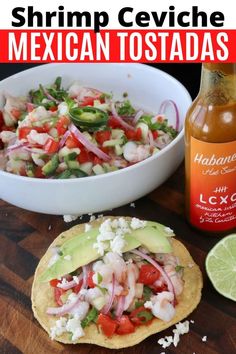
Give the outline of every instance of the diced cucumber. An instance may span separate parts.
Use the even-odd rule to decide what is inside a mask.
[[[67,164],[70,169],[75,169],[73,170],[77,169],[80,169],[80,165],[78,161],[76,160],[70,160],[66,162],[68,163]]]
[[[87,162],[80,165],[80,170],[84,171],[86,174],[90,175],[92,173],[92,169],[93,165],[92,162]]]
[[[80,169],[73,169],[75,170],[70,170],[71,174],[71,177],[74,176],[77,178],[86,177],[88,176],[85,172]]]
[[[109,111],[110,109],[110,105],[107,103],[102,103],[98,100],[94,100],[93,106],[96,108],[97,108],[104,111]]]
[[[119,145],[115,145],[115,151],[116,155],[121,156],[123,153],[123,148]]]
[[[124,137],[124,131],[120,129],[112,129],[111,133],[112,133],[111,135],[112,139],[119,139],[123,137]]]
[[[136,127],[141,129],[142,133],[142,137],[145,141],[146,138],[147,140],[149,128],[148,125],[143,122],[139,122],[141,123],[138,123]]]
[[[159,152],[161,150],[156,147],[154,147],[152,155],[153,155]]]
[[[64,161],[66,162],[70,161],[75,160],[78,154],[76,152],[72,152],[70,153],[64,157]]]
[[[101,296],[92,300],[93,305],[96,309],[100,311],[104,306],[106,304],[106,300],[104,296]]]
[[[119,139],[114,139],[108,140],[103,143],[103,147],[114,147],[114,146],[123,144],[123,139],[121,138]]]
[[[103,167],[101,165],[97,164],[95,166],[94,165],[92,169],[93,171],[96,175],[103,174],[105,173],[105,171]]]
[[[70,149],[65,146],[61,149],[60,150],[58,154],[60,159],[60,160],[70,153],[71,153],[71,149]]]
[[[118,167],[114,166],[112,166],[108,163],[103,163],[102,166],[104,168],[105,172],[112,172],[118,170]]]
[[[71,171],[70,170],[66,170],[62,172],[58,175],[57,176],[56,178],[59,179],[66,179],[70,178],[71,174]]]
[[[56,155],[53,155],[52,159],[45,164],[42,169],[42,171],[46,176],[51,175],[55,172],[59,164],[59,161],[58,154],[54,154]]]

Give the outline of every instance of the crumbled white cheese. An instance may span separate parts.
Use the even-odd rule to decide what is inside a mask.
[[[73,276],[73,280],[74,280],[76,284],[79,284],[80,280],[78,276]]]
[[[63,215],[64,222],[68,223],[69,222],[75,221],[79,216],[80,215]]]
[[[122,236],[118,235],[110,242],[110,247],[112,251],[112,252],[117,253],[120,255],[122,255],[122,251],[124,248],[126,244],[126,242],[124,238]]]
[[[50,231],[52,229],[52,225],[49,225],[48,227],[48,231]]]
[[[59,285],[64,285],[68,284],[68,280],[66,278],[62,278],[61,283],[57,285],[60,287]]]
[[[134,217],[133,217],[131,221],[131,225],[130,225],[132,229],[137,230],[135,229],[144,228],[146,226],[147,222]]]
[[[185,334],[189,332],[189,321],[187,320],[184,322],[180,322],[175,325],[175,327],[177,328],[173,329],[174,336],[167,336],[158,340],[158,344],[160,344],[164,349],[168,347],[173,343],[175,347],[178,345],[180,339],[180,335],[181,335]]]
[[[190,323],[194,324],[196,322],[194,320],[190,320]]]
[[[158,340],[158,345],[159,343],[162,347],[164,349],[168,347],[173,343],[173,339],[172,336],[167,336],[164,338],[162,338]]]
[[[207,340],[207,336],[206,335],[202,337],[202,342],[206,342]]]
[[[62,334],[68,330],[66,330],[67,318],[63,317],[59,317],[61,318],[55,322],[55,326],[50,328],[50,336],[53,341],[57,336],[63,335]]]
[[[98,219],[103,218],[103,214],[99,214],[97,217]]]
[[[79,319],[73,318],[71,319],[69,319],[66,325],[66,329],[67,331],[72,333],[72,341],[74,341],[83,336],[84,336],[84,332],[81,326],[81,323]]]
[[[167,234],[172,234],[175,232],[169,227],[165,227],[164,230]]]
[[[89,232],[92,228],[92,226],[91,225],[86,223],[85,226],[85,232]]]
[[[52,266],[53,264],[57,262],[57,261],[60,257],[58,253],[57,253],[53,255],[50,259],[48,263],[48,268]]]
[[[72,255],[68,255],[64,256],[64,259],[68,261],[70,261],[72,259],[71,256]]]
[[[145,227],[147,221],[142,221],[136,218],[132,218],[131,224],[122,217],[111,220],[112,219],[107,219],[100,225],[99,229],[99,233],[97,237],[97,242],[93,246],[98,252],[102,257],[105,251],[109,248],[115,253],[121,255],[125,245],[127,244],[124,238],[125,234],[131,233],[131,228],[136,229]]]
[[[135,203],[133,202],[134,203],[130,203],[130,207],[135,208]]]

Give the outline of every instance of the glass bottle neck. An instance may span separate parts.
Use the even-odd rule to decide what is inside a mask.
[[[236,64],[224,64],[220,63],[208,64],[207,63],[202,65],[201,82],[199,96],[203,98],[203,102],[208,105],[223,105],[231,103],[236,102]]]

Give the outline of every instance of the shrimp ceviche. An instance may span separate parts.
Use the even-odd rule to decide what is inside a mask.
[[[157,114],[148,114],[141,110],[133,107],[125,93],[121,101],[115,101],[111,95],[92,88],[85,87],[76,82],[66,90],[61,85],[61,79],[59,76],[52,85],[47,87],[40,85],[38,89],[30,91],[27,97],[13,97],[5,93],[5,104],[0,114],[0,169],[18,175],[39,178],[54,178],[60,179],[82,177],[101,174],[124,168],[148,158],[170,143],[178,135],[179,123],[178,110],[174,102],[170,100],[164,101]],[[168,105],[174,113],[176,120],[175,127],[170,126],[165,113]]]
[[[36,272],[32,292],[33,311],[39,321],[48,332],[51,338],[67,343],[75,343],[79,340],[97,343],[103,338],[112,344],[113,339],[140,332],[139,329],[149,327],[144,332],[144,337],[148,335],[150,329],[151,333],[158,330],[158,325],[173,323],[184,316],[182,296],[187,299],[186,289],[191,289],[191,304],[199,303],[200,276],[193,263],[191,269],[187,270],[187,277],[184,278],[186,263],[190,262],[191,258],[186,249],[177,240],[172,240],[174,233],[170,228],[155,222],[141,220],[137,218],[107,217],[92,224],[78,225],[59,236],[54,242],[40,262]],[[188,271],[192,280],[196,274],[196,281],[191,287],[188,281]],[[192,311],[184,304],[188,311]],[[135,334],[132,340],[136,340]],[[153,321],[158,323],[153,325]]]

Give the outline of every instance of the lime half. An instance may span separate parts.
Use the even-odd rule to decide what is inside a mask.
[[[210,251],[207,256],[206,261],[206,270],[209,277],[213,285],[218,292],[224,296],[235,301],[236,301],[236,234],[232,234],[224,238],[217,243]]]

